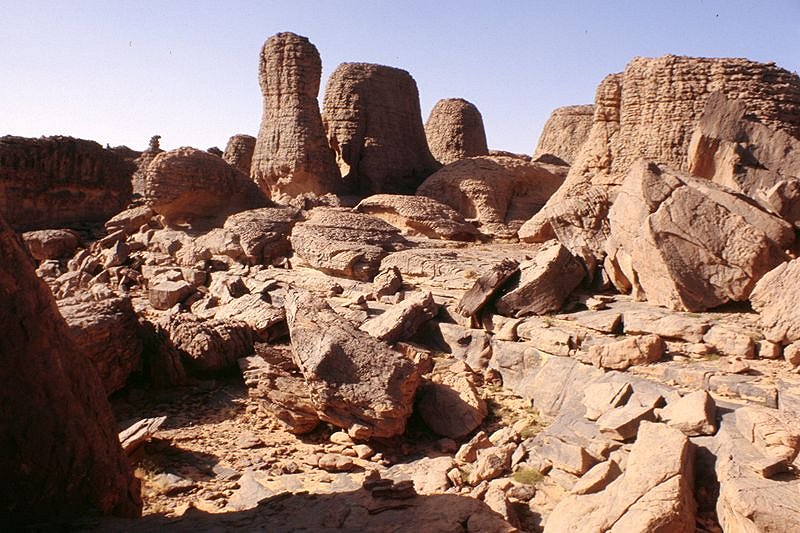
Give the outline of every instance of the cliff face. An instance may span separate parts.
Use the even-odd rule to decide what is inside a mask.
[[[103,222],[126,207],[132,197],[131,178],[136,166],[111,150],[104,149],[96,142],[60,136],[35,139],[7,136],[0,138],[0,213],[15,230],[20,231],[68,226],[80,222]]]

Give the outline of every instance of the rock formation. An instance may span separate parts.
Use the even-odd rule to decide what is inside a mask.
[[[430,197],[453,208],[468,220],[475,222],[482,233],[503,238],[514,237],[520,226],[541,208],[561,185],[566,174],[566,167],[531,162],[521,159],[503,156],[481,156],[458,161],[446,166],[429,177],[417,190],[417,195]]]
[[[259,80],[264,100],[262,121],[252,160],[251,175],[265,194],[274,199],[286,196],[296,196],[302,193],[314,193],[319,195],[341,192],[341,181],[333,155],[326,140],[317,100],[321,74],[321,60],[317,49],[307,38],[286,32],[274,35],[265,42],[260,55]]]
[[[457,98],[439,100],[433,108],[425,125],[425,132],[430,151],[437,161],[445,165],[467,157],[488,155],[488,149],[482,116],[475,105],[463,99]]]
[[[789,262],[783,263],[764,275],[755,286],[750,297],[753,308],[760,313],[760,322],[768,340],[779,343],[788,344],[800,341],[800,308],[796,305],[797,299],[800,295],[800,260],[796,259]]]
[[[338,66],[327,82],[323,107],[324,121],[329,144],[334,151],[341,174],[354,193],[364,196],[380,193],[413,194],[416,188],[439,167],[428,148],[422,121],[417,86],[410,74],[402,69],[363,63],[345,63]]]
[[[157,155],[164,152],[160,145],[160,135],[154,135],[149,139],[148,148],[144,151],[135,159],[136,169],[132,177],[132,187],[133,193],[142,196],[145,192],[145,183],[147,167]]]
[[[80,237],[75,231],[69,230],[58,230],[48,229],[46,230],[37,230],[23,233],[22,238],[31,254],[36,260],[57,259],[73,256],[81,241]]]
[[[732,301],[746,300],[758,280],[771,269],[787,259],[784,250],[794,241],[794,233],[790,225],[714,183],[668,172],[655,165],[642,161],[632,168],[609,215],[611,232],[606,245],[607,256],[605,268],[617,288],[624,292],[632,290],[635,298],[678,310],[701,311]]]
[[[120,446],[113,417],[103,387],[91,362],[75,344],[50,292],[44,283],[37,278],[30,258],[13,232],[0,217],[0,293],[4,302],[0,309],[0,328],[3,332],[0,342],[0,377],[4,385],[0,391],[0,432],[3,436],[0,466],[4,478],[0,490],[0,523],[7,525],[32,519],[55,518],[62,514],[74,515],[94,508],[106,513],[137,517],[141,509],[138,486]]]
[[[35,139],[6,136],[0,138],[0,215],[17,231],[65,227],[82,222],[103,222],[126,207],[131,197],[131,178],[135,166],[110,150],[104,149],[96,142],[60,136]]]
[[[251,165],[256,143],[256,138],[245,134],[238,134],[231,137],[228,142],[222,157],[227,163],[241,172],[247,175],[251,175]]]
[[[224,162],[221,158],[200,150],[188,147],[184,147],[171,151],[162,153],[155,157],[148,167],[145,180],[145,200],[153,210],[171,222],[182,222],[202,218],[218,216],[261,205],[266,202],[258,190],[246,176]]]
[[[242,249],[245,259],[252,264],[269,264],[272,260],[289,254],[291,250],[291,245],[288,238],[290,232],[299,215],[295,209],[275,207],[249,210],[234,214],[226,219],[223,228],[235,234]]]
[[[594,105],[578,105],[562,107],[555,109],[544,126],[534,153],[534,160],[548,154],[556,157],[569,164],[573,163],[581,147],[588,137],[593,122],[594,110]]]

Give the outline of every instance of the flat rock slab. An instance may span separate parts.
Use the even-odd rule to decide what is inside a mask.
[[[382,219],[398,228],[405,234],[422,236],[432,239],[443,239],[463,241],[474,241],[481,235],[476,227],[465,220],[463,216],[449,206],[431,198],[421,196],[378,194],[366,198],[359,203],[355,209],[360,212]]]

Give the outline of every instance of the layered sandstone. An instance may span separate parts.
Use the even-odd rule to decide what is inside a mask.
[[[139,195],[144,195],[145,189],[145,179],[148,166],[156,156],[164,151],[160,146],[160,135],[155,135],[150,138],[147,149],[140,154],[134,161],[136,169],[131,179],[133,193]]]
[[[117,438],[116,427],[103,385],[91,363],[74,342],[49,289],[36,275],[30,257],[10,227],[0,217],[0,293],[4,302],[0,309],[0,378],[4,386],[0,389],[0,432],[3,436],[0,446],[0,471],[4,475],[0,487],[0,523],[7,526],[17,521],[52,519],[62,514],[78,514],[92,508],[105,512],[137,517],[141,509],[138,482],[133,476]]]
[[[463,99],[457,98],[439,100],[433,108],[425,125],[425,134],[432,154],[441,164],[448,164],[463,158],[484,155],[488,155],[488,150],[483,120],[480,112],[475,105]]]
[[[251,175],[265,194],[277,199],[283,196],[296,196],[303,193],[323,194],[340,192],[340,178],[333,155],[326,140],[317,99],[322,69],[320,56],[316,48],[307,38],[286,32],[271,36],[263,46],[260,57],[259,81],[264,100],[262,121],[252,160]]]
[[[103,222],[126,207],[131,197],[131,177],[136,167],[112,151],[103,148],[96,142],[60,136],[33,139],[10,136],[0,137],[0,213],[16,231],[64,227],[85,222]]]
[[[535,160],[547,154],[555,156],[567,163],[572,164],[580,149],[588,137],[593,122],[594,112],[594,105],[577,105],[562,107],[555,109],[545,124],[537,144],[534,155]]]
[[[229,139],[222,157],[224,161],[244,174],[250,175],[251,165],[256,144],[256,138],[252,136],[244,134],[236,134]]]
[[[422,121],[417,85],[409,73],[401,69],[366,63],[343,63],[332,73],[327,83],[323,107],[324,120],[329,144],[334,151],[341,174],[354,192],[362,196],[381,193],[412,194],[423,181],[439,167],[429,150]]]

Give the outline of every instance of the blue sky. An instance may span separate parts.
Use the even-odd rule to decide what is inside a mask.
[[[608,73],[621,71],[633,56],[683,55],[745,57],[760,61],[772,61],[791,71],[800,71],[800,0],[764,1],[579,1],[575,2],[497,1],[290,1],[209,2],[167,1],[0,1],[0,134],[31,136],[65,134],[143,150],[151,134],[161,133],[164,148],[192,145],[200,148],[223,147],[232,133],[257,133],[261,114],[261,98],[257,78],[258,53],[266,37],[283,30],[308,36],[321,52],[323,67],[322,91],[329,73],[342,61],[376,62],[406,69],[414,76],[420,91],[423,121],[439,98],[462,97],[476,104],[483,114],[490,148],[530,153],[551,110],[559,106],[592,102],[597,83]]]

